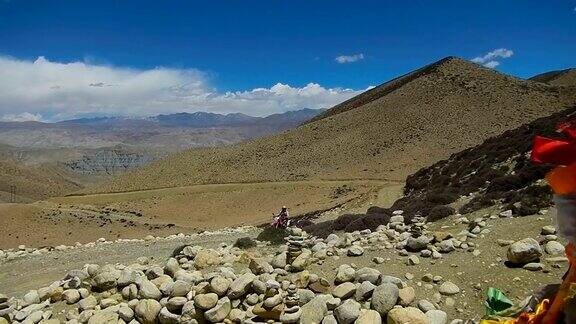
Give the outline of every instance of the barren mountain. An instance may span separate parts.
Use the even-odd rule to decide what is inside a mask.
[[[548,72],[540,74],[530,78],[530,80],[560,86],[569,86],[573,87],[576,86],[576,69],[572,68],[568,69]]]
[[[63,169],[53,166],[27,166],[7,160],[0,160],[0,202],[11,202],[12,198],[10,193],[13,186],[16,195],[13,200],[16,202],[26,202],[32,200],[44,199],[53,196],[63,195],[81,189],[81,186],[71,180],[71,176]]]
[[[17,202],[21,202],[66,194],[84,187],[105,181],[112,175],[147,164],[168,154],[192,147],[200,147],[226,145],[247,139],[283,131],[296,126],[320,112],[322,110],[303,109],[294,111],[262,117],[254,117],[241,114],[231,114],[225,115],[203,112],[162,115],[146,118],[130,118],[108,117],[75,119],[54,123],[28,122],[0,122],[0,190],[0,201],[10,201],[9,187],[17,186]]]
[[[225,147],[206,149],[194,149],[182,152],[118,178],[108,185],[92,189],[91,192],[116,192],[209,183],[252,182],[317,179],[382,179],[403,180],[407,175],[463,149],[479,144],[484,140],[536,119],[561,110],[575,101],[576,94],[570,89],[515,78],[458,58],[448,57],[375,88],[327,111],[313,121],[287,132]]]

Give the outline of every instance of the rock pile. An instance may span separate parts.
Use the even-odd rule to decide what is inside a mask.
[[[164,237],[157,237],[150,235],[147,236],[143,239],[117,239],[113,241],[106,240],[105,238],[100,238],[95,242],[91,242],[83,244],[79,242],[69,246],[65,245],[60,245],[53,247],[46,247],[38,248],[21,245],[16,249],[0,249],[0,263],[28,256],[33,256],[50,253],[56,251],[60,251],[76,249],[89,249],[98,246],[112,244],[135,243],[139,243],[160,241],[190,240],[205,237],[209,237],[214,235],[231,234],[256,232],[256,228],[252,226],[240,226],[242,227],[220,229],[216,231],[205,231],[201,233],[184,234],[184,233],[175,234]]]
[[[299,271],[303,270],[311,255],[311,251],[305,248],[309,246],[309,239],[307,233],[301,229],[296,227],[289,227],[289,234],[286,238],[287,246],[288,247],[287,254],[287,264],[290,265],[289,270],[292,271]]]
[[[358,269],[346,264],[339,266],[332,281],[319,276],[306,269],[295,270],[294,264],[305,254],[304,250],[290,263],[268,262],[273,256],[258,257],[234,247],[222,246],[217,249],[207,249],[197,246],[185,246],[163,264],[155,264],[146,258],[140,258],[137,263],[128,265],[119,264],[102,266],[87,264],[82,269],[70,271],[64,278],[46,287],[31,291],[22,298],[9,302],[5,296],[0,296],[1,323],[116,323],[279,323],[381,323],[383,318],[390,323],[401,323],[406,317],[394,309],[410,308],[407,316],[426,317],[429,310],[411,307],[415,299],[414,290],[399,278],[384,275],[375,269],[366,267]],[[345,239],[331,237],[332,241],[315,240],[314,255],[310,249],[308,259],[319,263],[326,252],[347,254],[347,249],[336,246],[360,246],[359,242],[370,241],[374,233],[365,232]],[[292,236],[307,237],[304,232],[294,231]],[[451,294],[458,294],[454,287],[444,287]],[[242,270],[232,269],[231,264],[244,265]],[[289,239],[288,243],[305,241]]]

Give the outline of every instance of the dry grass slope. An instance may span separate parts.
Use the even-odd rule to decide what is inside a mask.
[[[567,86],[576,87],[576,69],[570,68],[572,69],[568,69],[548,72],[534,76],[530,80],[549,84],[557,86]]]
[[[483,140],[536,119],[556,112],[575,102],[576,94],[566,88],[517,79],[460,59],[450,57],[356,97],[359,103],[328,110],[321,119],[284,133],[234,145],[213,149],[190,150],[175,155],[116,179],[107,185],[91,189],[90,192],[118,192],[211,183],[252,182],[306,180],[379,179],[403,180],[407,175],[463,149],[480,144]]]
[[[79,185],[69,180],[64,171],[56,167],[41,166],[37,167],[20,165],[6,160],[0,160],[0,202],[9,202],[10,196],[10,186],[16,186],[16,202],[27,202],[33,200],[38,200],[69,193],[81,189]]]

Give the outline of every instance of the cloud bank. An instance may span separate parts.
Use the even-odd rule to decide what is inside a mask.
[[[147,116],[164,113],[204,111],[220,113],[242,112],[250,115],[259,116],[305,108],[328,108],[365,91],[339,88],[326,88],[316,83],[310,83],[302,87],[293,87],[286,84],[278,83],[269,88],[258,88],[246,91],[226,92],[219,92],[211,86],[204,73],[193,69],[181,69],[159,68],[144,70],[98,65],[82,62],[62,63],[50,61],[43,57],[39,57],[34,61],[19,60],[0,56],[0,119],[17,121],[46,119],[54,121],[89,115],[128,116]]]
[[[360,54],[346,55],[342,55],[335,58],[335,61],[340,64],[351,63],[359,61],[364,59],[364,54],[362,53],[358,53]]]
[[[487,54],[473,58],[472,61],[476,63],[481,64],[486,67],[490,68],[494,68],[501,64],[500,63],[499,60],[511,57],[514,53],[513,51],[505,48],[499,48],[487,53]]]

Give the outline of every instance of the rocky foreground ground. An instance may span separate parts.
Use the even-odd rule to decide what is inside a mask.
[[[29,290],[10,290],[10,296],[0,295],[0,323],[342,323],[463,323],[469,320],[476,321],[483,315],[483,300],[488,286],[502,288],[512,298],[523,299],[541,284],[558,282],[566,267],[562,244],[558,240],[549,214],[513,219],[509,212],[464,217],[458,216],[436,223],[417,222],[410,225],[404,224],[402,213],[397,211],[389,224],[374,231],[332,234],[325,239],[311,237],[300,229],[292,228],[285,244],[277,245],[253,240],[258,231],[251,227],[228,232],[228,241],[218,234],[192,237],[183,234],[165,238],[148,238],[114,243],[103,241],[73,247],[61,246],[51,249],[21,248],[0,252],[0,272],[11,272],[0,277],[2,289],[9,289],[12,279],[15,286],[22,287],[28,272],[47,271],[61,263],[75,264],[69,259],[95,260],[61,275],[61,279],[50,283],[37,276],[35,282],[42,288]],[[163,258],[158,255],[158,246],[165,253]],[[173,253],[166,253],[169,248],[177,247]],[[123,253],[122,245],[131,246]],[[90,254],[100,248],[100,254]]]

